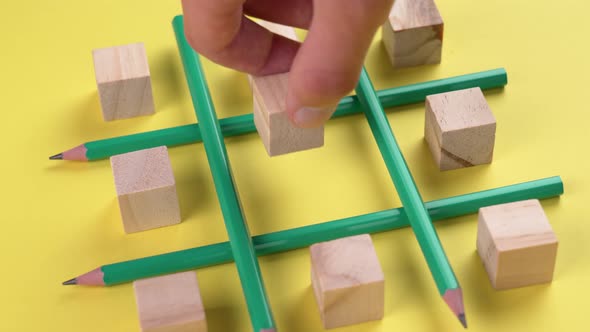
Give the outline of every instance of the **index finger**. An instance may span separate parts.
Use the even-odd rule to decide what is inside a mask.
[[[185,22],[185,34],[190,45],[199,53],[217,63],[238,70],[257,75],[288,71],[299,47],[299,43],[272,33],[244,16],[244,9],[245,0],[182,0]]]

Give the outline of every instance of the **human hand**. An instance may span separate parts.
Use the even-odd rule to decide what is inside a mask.
[[[190,45],[200,54],[219,64],[258,76],[290,71],[287,101],[287,111],[292,122],[299,127],[318,127],[329,119],[340,99],[353,90],[358,80],[365,56],[376,31],[388,17],[393,0],[182,0],[185,19],[185,32]],[[309,30],[306,40],[302,44],[272,33],[243,15],[255,17],[268,21]]]

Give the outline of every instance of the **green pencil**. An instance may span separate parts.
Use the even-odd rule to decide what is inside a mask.
[[[221,130],[201,65],[199,57],[189,45],[184,34],[183,17],[178,15],[173,21],[173,25],[188,85],[196,115],[201,125],[200,129],[202,138],[228,235],[243,291],[247,304],[253,329],[257,332],[272,332],[276,331],[274,320],[264,285],[256,254],[239,200]]]
[[[387,119],[365,68],[363,68],[356,90],[358,96],[365,109],[365,113],[378,146],[405,210],[417,240],[425,257],[440,294],[464,327],[467,327],[461,288],[449,263],[425,206]]]
[[[68,160],[91,161],[106,158],[118,154],[165,145],[169,147],[193,143],[202,141],[199,123],[117,137],[87,142],[68,150],[49,157],[55,160]],[[448,78],[382,90],[377,92],[378,97],[384,107],[387,108],[423,102],[428,95],[462,89],[477,87],[484,89],[500,88],[507,84],[507,72],[502,68]],[[248,114],[221,119],[220,124],[222,132],[225,137],[240,135],[256,131],[253,120],[253,114]],[[340,117],[363,112],[357,96],[348,96],[341,100],[333,117]]]
[[[232,262],[233,260],[232,250],[229,241],[168,253],[100,266],[89,272],[64,282],[64,285],[108,286],[135,281],[134,280]],[[268,255],[306,247],[312,244],[355,235],[388,231],[409,226],[407,216],[403,208],[388,210],[271,233],[254,236],[252,240],[258,256]],[[529,199],[543,199],[563,195],[563,181],[556,176],[508,186],[427,202],[425,205],[432,220],[437,221],[469,214],[476,213],[481,207]]]

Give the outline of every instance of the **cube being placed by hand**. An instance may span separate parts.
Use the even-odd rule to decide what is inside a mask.
[[[534,199],[480,208],[477,235],[477,250],[483,262],[493,287],[497,289],[505,289],[550,282],[552,279],[556,258],[558,243],[557,239],[539,201]]]
[[[320,147],[324,145],[324,126],[313,128],[299,128],[292,123],[288,116],[285,103],[287,92],[288,73],[283,73],[259,77],[253,77],[252,81],[254,98],[253,105],[253,115],[255,125],[269,156],[276,156]]]
[[[321,147],[324,143],[324,126],[313,128],[301,128],[293,124],[287,113],[286,101],[288,89],[288,81],[289,73],[280,73],[263,76],[250,76],[250,82],[253,94],[253,117],[256,128],[269,156],[276,156],[299,151]],[[264,21],[258,23],[272,32],[293,40],[298,40],[294,28]]]
[[[491,163],[493,154],[496,128],[496,121],[480,88],[467,89],[427,96],[426,100],[425,121],[425,138],[428,144],[434,160],[440,170],[448,170],[477,165]]]
[[[93,56],[96,79],[104,121],[108,121],[152,114],[154,113],[154,106],[149,68],[145,49],[143,43],[132,44],[93,50]]]
[[[181,223],[180,212],[174,177],[166,146],[131,152],[111,157],[111,164],[124,228],[126,233],[131,233]]]
[[[384,314],[384,276],[370,236],[366,235],[353,236],[315,244],[310,247],[311,257],[311,273],[312,283],[321,318],[325,328],[333,328],[375,320],[382,319]]]

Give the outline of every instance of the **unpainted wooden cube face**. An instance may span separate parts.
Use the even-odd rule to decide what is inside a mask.
[[[477,246],[479,254],[483,262],[493,286],[497,289],[506,289],[548,282],[552,281],[557,252],[558,241],[538,200],[523,201],[493,206],[480,209],[479,217]]]

